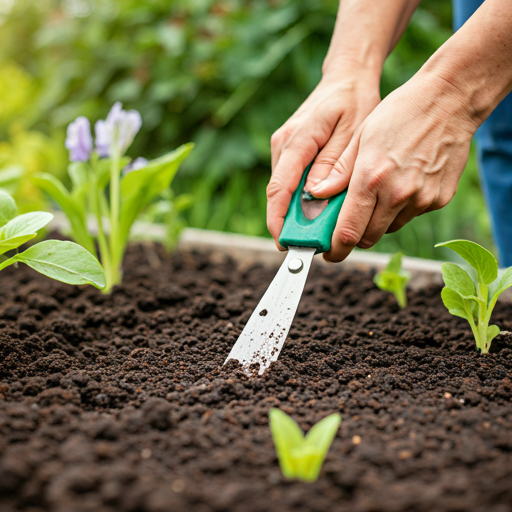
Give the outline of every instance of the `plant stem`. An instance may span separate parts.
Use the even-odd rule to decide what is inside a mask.
[[[109,294],[113,285],[111,272],[112,268],[112,261],[107,240],[105,233],[101,212],[99,204],[100,200],[100,191],[98,190],[97,181],[95,181],[93,193],[91,199],[93,205],[93,209],[96,219],[98,227],[98,243],[100,248],[101,260],[105,273],[106,281],[106,287],[102,290],[104,294]]]
[[[479,339],[477,339],[477,347],[481,349],[481,353],[487,353],[489,348],[488,343],[487,328],[488,330],[487,310],[488,288],[486,284],[479,280],[478,289],[478,298],[484,302],[479,302],[478,307],[478,327]]]
[[[111,287],[121,281],[119,254],[119,223],[120,201],[120,154],[116,151],[112,156],[110,170],[111,177],[110,182],[110,249],[111,261],[110,263]]]
[[[407,303],[406,297],[405,288],[397,288],[395,291],[395,295],[397,299],[397,301],[401,309],[403,309],[406,307]]]

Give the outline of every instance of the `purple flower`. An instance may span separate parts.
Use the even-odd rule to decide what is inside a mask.
[[[89,120],[83,116],[79,117],[67,127],[67,135],[65,143],[65,147],[70,151],[70,161],[87,161],[91,154],[93,146]]]
[[[108,115],[106,120],[98,120],[95,126],[96,140],[96,146],[98,153],[101,157],[109,157],[116,153],[121,157],[133,141],[135,136],[141,127],[142,121],[140,114],[136,110],[124,111],[120,102],[116,102],[113,106]]]
[[[149,163],[147,159],[143,157],[138,157],[123,168],[123,174],[127,174],[130,172],[138,170],[143,168]]]

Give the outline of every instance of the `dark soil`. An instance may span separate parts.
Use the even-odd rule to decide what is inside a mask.
[[[79,288],[53,282],[24,267],[8,269],[1,274],[0,337],[0,511],[65,512],[287,512],[349,512],[453,511],[506,512],[512,510],[512,341],[496,338],[490,355],[478,356],[466,321],[450,316],[441,304],[438,287],[409,294],[409,307],[400,312],[391,296],[375,288],[370,274],[344,271],[342,266],[312,269],[298,313],[279,361],[262,377],[247,378],[234,362],[223,368],[224,359],[273,276],[276,269],[240,268],[223,258],[177,254],[170,259],[156,246],[133,246],[126,260],[125,282],[107,298],[91,287]],[[279,406],[307,429],[324,416],[339,411],[343,420],[317,483],[288,482],[281,476],[268,426],[268,411]],[[503,329],[512,330],[512,305],[498,305],[493,319]]]

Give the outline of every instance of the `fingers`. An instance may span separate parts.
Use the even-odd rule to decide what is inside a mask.
[[[324,180],[309,189],[312,195],[322,199],[331,197],[347,188],[353,171],[359,148],[360,136],[360,130],[354,136],[346,149],[336,162],[335,162],[328,175]]]
[[[316,185],[317,185],[327,177],[335,166],[339,165],[338,161],[340,157],[346,149],[350,141],[353,132],[346,127],[340,120],[331,137],[327,143],[317,156],[313,165],[308,175],[307,181],[304,189],[310,191]]]
[[[377,200],[376,196],[367,190],[362,183],[351,183],[344,202],[341,209],[332,239],[331,250],[323,255],[324,259],[333,262],[338,262],[344,260],[357,244],[359,243],[365,232],[374,212]]]
[[[298,186],[304,170],[317,153],[318,147],[314,140],[310,138],[306,140],[299,141],[300,146],[298,147],[294,144],[285,147],[273,172],[271,179],[267,188],[267,226],[279,249],[283,250],[278,241],[293,192]]]

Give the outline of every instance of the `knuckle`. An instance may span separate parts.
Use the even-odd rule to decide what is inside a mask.
[[[266,195],[268,200],[270,200],[280,193],[282,189],[282,186],[277,179],[271,179],[268,184],[266,190]]]
[[[346,170],[342,162],[338,159],[336,159],[333,165],[333,171],[341,175],[344,175],[346,171]]]
[[[388,173],[384,171],[378,171],[374,169],[369,169],[364,172],[366,185],[369,191],[374,192],[381,188],[388,178]]]
[[[374,246],[376,242],[372,240],[369,238],[363,238],[358,242],[357,246],[362,249],[368,249]]]
[[[356,229],[349,227],[343,227],[338,234],[338,238],[341,243],[346,246],[353,246],[357,245],[361,238]]]

